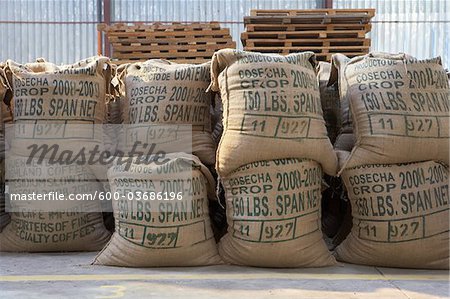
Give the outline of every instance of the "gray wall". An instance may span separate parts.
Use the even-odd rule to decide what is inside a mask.
[[[419,58],[426,58],[438,56],[443,57],[444,65],[450,68],[450,0],[394,0],[390,1],[386,0],[334,0],[334,8],[376,8],[376,15],[372,22],[374,22],[372,31],[370,35],[372,39],[372,50],[390,52],[405,52],[413,55]]]
[[[58,63],[68,63],[97,54],[97,39],[96,26],[98,9],[97,8],[97,0],[0,0],[0,61],[11,59],[21,62],[29,62],[38,57],[43,57],[50,61]],[[78,24],[55,24],[55,22],[81,22]],[[25,23],[35,21],[39,23]],[[26,22],[18,24],[12,22]],[[89,24],[80,24],[86,22]]]
[[[69,63],[97,53],[97,42],[96,23],[99,19],[98,12],[102,10],[97,6],[98,0],[0,0],[0,36],[2,43],[0,54],[0,61],[11,59],[21,62],[31,61],[38,57],[44,57],[50,61],[58,63]],[[450,0],[334,0],[334,8],[377,8],[372,34],[372,51],[399,52],[406,52],[420,58],[442,55],[445,65],[450,66]],[[230,27],[234,39],[241,48],[240,34],[244,29],[243,18],[252,8],[267,9],[302,9],[321,8],[325,1],[319,0],[112,0],[112,19],[117,22],[124,21],[134,22],[173,21],[220,21],[224,27]],[[53,22],[67,22],[64,24],[57,24]],[[32,22],[18,24],[13,22]]]

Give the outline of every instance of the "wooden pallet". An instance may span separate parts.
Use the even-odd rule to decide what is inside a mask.
[[[318,60],[329,60],[334,53],[342,53],[351,57],[365,54],[369,52],[371,43],[370,39],[366,38],[366,33],[371,31],[370,20],[375,16],[375,9],[320,9],[318,10],[251,10],[250,16],[244,18],[246,32],[241,33],[241,40],[245,50],[267,53],[275,53],[286,54],[303,51],[311,51],[315,52]]]
[[[202,63],[210,60],[215,51],[225,48],[236,48],[236,43],[232,41],[229,28],[221,28],[219,23],[214,22],[210,23],[192,23],[188,24],[174,23],[167,25],[157,23],[149,25],[145,24],[125,25],[127,24],[117,24],[110,26],[103,24],[98,25],[98,30],[104,32],[112,47],[112,59],[118,64],[156,59],[174,60],[180,63]]]
[[[371,29],[369,23],[375,12],[375,9],[361,10],[334,10],[327,10],[252,10],[250,16],[244,17],[244,21],[247,31],[262,31],[269,30],[273,31],[279,29],[279,30],[296,31],[316,29],[327,30],[363,30],[368,33]]]

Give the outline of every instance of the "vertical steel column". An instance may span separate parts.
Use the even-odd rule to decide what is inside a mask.
[[[332,9],[333,7],[333,0],[324,0],[324,8],[328,9]]]
[[[103,0],[103,15],[104,19],[103,21],[106,25],[110,25],[111,23],[111,0]],[[109,41],[106,37],[104,40],[104,55],[110,57],[111,51],[111,49]]]
[[[102,32],[99,31],[97,27],[97,55],[102,55],[103,51],[103,37]],[[97,20],[98,24],[97,25],[100,23],[102,23],[102,0],[97,0]]]

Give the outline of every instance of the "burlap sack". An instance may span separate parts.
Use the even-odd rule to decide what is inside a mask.
[[[99,200],[68,200],[68,194],[93,194],[102,190],[94,175],[84,166],[74,165],[55,165],[45,161],[32,160],[29,164],[26,157],[9,155],[6,161],[6,177],[10,192],[11,222],[0,235],[0,251],[14,251],[40,252],[63,251],[91,251],[100,250],[110,237],[109,232],[104,228]],[[53,192],[65,195],[67,200],[62,201],[48,200],[16,200],[13,194],[20,194],[21,199],[34,193],[43,195]]]
[[[3,102],[5,95],[7,91],[7,87],[4,81],[4,75],[3,66],[1,62],[0,65],[0,158],[3,158],[5,145],[5,135],[4,137],[5,132],[4,123],[4,115],[6,115],[6,106]]]
[[[8,92],[10,92],[5,78],[6,78],[5,74],[3,70],[4,65],[0,64],[0,156],[4,154],[6,144],[6,126],[12,122],[12,115],[10,110],[8,106],[4,103],[4,99],[5,99]]]
[[[7,112],[8,112],[5,108],[6,106],[3,101],[4,101],[5,95],[7,91],[7,87],[6,83],[4,79],[5,77],[4,72],[2,68],[2,66],[0,63],[0,113],[0,124],[2,124],[3,125],[4,121],[6,115],[8,115]],[[2,133],[5,131],[4,130],[3,126],[0,128],[1,131],[0,132]]]
[[[108,174],[112,192],[120,194],[121,198],[113,203],[116,231],[108,244],[98,255],[93,264],[134,267],[189,266],[212,265],[221,263],[211,227],[208,208],[208,196],[214,197],[214,182],[210,173],[197,157],[186,154],[178,153],[166,155],[165,161],[159,165],[153,163],[141,166],[139,158],[133,158],[130,168],[126,169],[126,163],[117,163],[109,169]],[[183,200],[165,201],[151,200],[144,200],[144,192],[175,192],[181,194]],[[142,200],[129,200],[128,195],[142,193]],[[151,194],[147,193],[149,199]]]
[[[68,150],[71,154],[71,158],[75,158],[82,152],[88,161],[88,153],[94,151],[99,153],[93,159],[98,160],[105,149],[103,125],[106,121],[106,107],[109,97],[111,70],[108,57],[91,57],[73,64],[59,66],[41,59],[33,63],[19,64],[11,60],[7,61],[5,71],[6,79],[12,91],[12,97],[7,97],[5,101],[11,107],[14,123],[13,134],[10,145],[14,154],[25,156],[44,156],[50,160],[52,156],[58,159],[63,151]],[[90,163],[91,168],[99,179],[106,180],[104,176],[107,168],[101,163]]]
[[[345,68],[344,75],[348,87],[347,91],[353,116],[355,133],[357,137],[356,145],[346,165],[349,168],[365,164],[387,164],[434,160],[443,161],[448,165],[449,157],[449,111],[450,89],[440,58],[425,60],[406,59],[404,55],[392,55],[380,53],[374,53],[352,59]]]
[[[20,64],[8,59],[6,64],[5,75],[12,92],[12,98],[7,99],[7,104],[11,106],[15,122],[30,120],[51,121],[65,120],[77,123],[84,122],[88,123],[103,124],[105,120],[105,108],[107,100],[107,95],[110,91],[111,69],[108,57],[91,57],[73,64],[60,66],[44,61],[39,61],[32,63]]]
[[[426,162],[392,165],[367,165],[345,170],[342,174],[352,206],[353,226],[351,233],[347,238],[336,250],[337,259],[345,262],[377,266],[412,268],[449,269],[449,207],[448,166],[431,161]]]
[[[3,101],[1,101],[0,104],[0,121],[2,125],[0,129],[0,133],[2,136],[2,141],[4,142],[5,127],[5,123],[11,123],[12,121],[12,119],[10,111],[8,106],[3,103]],[[2,92],[0,89],[0,93]],[[1,85],[0,88],[1,90]],[[1,98],[1,93],[0,96]]]
[[[9,214],[5,212],[5,183],[4,172],[5,172],[4,165],[4,153],[6,144],[5,143],[5,126],[4,122],[9,121],[10,117],[8,112],[7,107],[3,102],[3,100],[7,91],[7,86],[3,79],[3,66],[0,62],[0,232],[2,231],[3,227],[9,223]]]
[[[352,150],[356,142],[356,136],[351,132],[343,132],[337,135],[334,145],[335,150],[353,151]]]
[[[4,227],[9,223],[10,219],[9,215],[5,210],[5,187],[4,166],[4,159],[0,159],[0,233]]]
[[[217,51],[213,56],[211,72],[212,78],[211,88],[216,91],[220,91],[223,104],[223,119],[224,131],[218,148],[216,168],[221,176],[226,176],[232,171],[243,165],[253,162],[281,158],[308,158],[319,162],[327,174],[334,175],[336,171],[337,161],[327,134],[321,106],[319,88],[315,71],[315,57],[313,52],[297,53],[284,56],[276,54],[262,54],[229,49]]]
[[[328,250],[322,237],[321,226],[321,194],[322,172],[319,164],[310,160],[290,159],[281,159],[255,162],[242,166],[223,178],[227,207],[228,232],[219,242],[219,252],[226,263],[264,267],[317,267],[335,265],[335,260]]]
[[[120,94],[116,89],[114,84],[117,71],[117,65],[111,63],[111,77],[109,87],[110,94],[107,96],[106,111],[106,120],[104,126],[104,142],[106,150],[115,153],[117,149],[119,133],[121,126],[119,125],[123,122],[121,112],[121,107]]]
[[[122,109],[122,118],[125,125],[151,124],[156,125],[192,125],[192,153],[200,158],[202,162],[208,165],[213,165],[215,161],[215,145],[211,135],[211,118],[210,111],[213,94],[205,91],[210,83],[210,62],[198,65],[178,64],[163,60],[150,60],[145,62],[129,64],[118,69],[118,76],[121,93],[124,99]],[[120,146],[125,146],[124,152],[128,152],[126,140],[120,140]],[[183,151],[183,147],[175,144],[177,152]],[[144,134],[149,127],[141,126],[141,130]],[[170,144],[166,144],[167,152],[171,152]],[[179,132],[177,140],[181,140],[182,136]],[[129,134],[125,133],[125,139]],[[191,151],[188,147],[186,151]]]
[[[212,137],[216,145],[218,145],[220,141],[223,131],[223,111],[222,102],[219,94],[216,94],[215,98],[214,99],[214,105],[211,110],[212,110],[211,114],[212,122]]]
[[[340,150],[351,151],[353,148],[356,141],[353,130],[352,118],[350,109],[349,100],[347,94],[347,85],[344,79],[343,72],[350,58],[342,54],[333,54],[332,59],[330,74],[327,85],[330,87],[337,86],[340,104],[340,129],[334,143],[334,149]]]
[[[6,80],[12,91],[11,96],[5,99],[6,104],[11,108],[15,125],[26,124],[60,124],[76,126],[81,125],[103,124],[105,120],[105,110],[107,99],[106,95],[109,88],[110,72],[109,59],[105,57],[92,57],[71,65],[58,66],[52,63],[41,60],[33,63],[20,64],[8,59],[5,71]],[[45,130],[41,132],[25,132],[20,135],[16,134],[12,145],[16,153],[20,154],[21,148],[31,142],[26,139],[42,140],[42,143],[49,142],[56,136],[66,140],[72,146],[76,146],[77,142],[94,142],[88,138],[76,138],[72,136],[58,136],[57,132],[49,133]],[[74,128],[65,134],[78,135]],[[92,130],[92,126],[86,129],[80,126],[80,130]]]
[[[318,66],[318,70],[317,77],[319,81],[320,94],[321,100],[321,104],[323,112],[323,116],[326,125],[328,136],[333,144],[334,143],[338,134],[339,134],[342,125],[341,112],[339,93],[338,86],[337,82],[328,86],[329,82],[331,70],[331,64],[327,62],[319,62]]]

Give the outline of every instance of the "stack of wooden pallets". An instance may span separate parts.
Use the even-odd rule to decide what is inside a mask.
[[[319,9],[315,10],[251,10],[250,15],[243,18],[247,30],[240,35],[245,50],[249,51],[287,54],[295,52],[308,51],[315,52],[318,60],[330,60],[332,54],[339,53],[352,57],[365,54],[369,52],[371,40],[365,36],[371,29],[370,21],[375,15],[375,9]]]
[[[132,25],[120,24],[109,25],[103,24],[98,24],[98,30],[104,32],[110,43],[112,48],[111,58],[115,63],[120,64],[132,62],[143,61],[150,59],[164,59],[174,61],[178,63],[191,63],[195,64],[205,62],[211,59],[215,51],[225,48],[235,48],[236,44],[232,40],[229,28],[221,28],[219,23],[215,22],[209,23],[191,23],[187,24],[177,23],[172,23],[168,25],[157,23],[151,25],[137,24]]]

